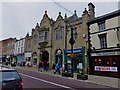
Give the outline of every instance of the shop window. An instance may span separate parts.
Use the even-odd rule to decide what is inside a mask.
[[[98,64],[98,60],[96,58],[94,61],[94,65],[97,66]]]
[[[98,65],[101,66],[105,66],[105,60],[103,59],[98,59]]]
[[[112,60],[112,66],[117,66],[117,60],[118,59],[114,58]]]
[[[106,66],[110,66],[110,60],[108,59],[106,59]]]
[[[98,61],[98,65],[101,66],[103,65],[102,60],[100,58]]]

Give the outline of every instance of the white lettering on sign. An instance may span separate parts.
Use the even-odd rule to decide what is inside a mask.
[[[91,53],[91,56],[105,56],[116,55],[120,55],[120,51],[116,52],[118,51],[114,52],[107,52],[95,53]]]
[[[117,70],[118,72],[117,67],[113,67],[101,66],[95,66],[95,71],[106,71],[117,72]]]

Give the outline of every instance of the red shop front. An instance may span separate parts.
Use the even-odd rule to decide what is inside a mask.
[[[101,52],[99,53],[91,53],[90,64],[90,74],[99,75],[103,76],[118,77],[120,78],[120,54],[119,56],[120,52]]]

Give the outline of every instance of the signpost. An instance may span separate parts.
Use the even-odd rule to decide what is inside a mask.
[[[69,42],[71,45],[71,57],[70,55],[71,59],[71,72],[73,76],[73,61],[74,55],[73,50],[73,46],[75,42],[74,38],[73,37],[73,27],[71,27],[71,37],[69,41]]]

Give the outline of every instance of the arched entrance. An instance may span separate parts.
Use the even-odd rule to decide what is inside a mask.
[[[48,51],[41,51],[40,55],[41,53],[41,61],[46,62],[44,61],[48,62],[49,60],[49,55]]]
[[[45,69],[47,70],[49,67],[49,55],[48,51],[44,50],[46,51],[41,51],[40,54],[40,60],[43,62],[44,68]]]
[[[60,63],[62,67],[62,61],[63,63],[62,56],[62,50],[61,49],[57,49],[55,53],[55,65],[57,62],[61,62]]]

